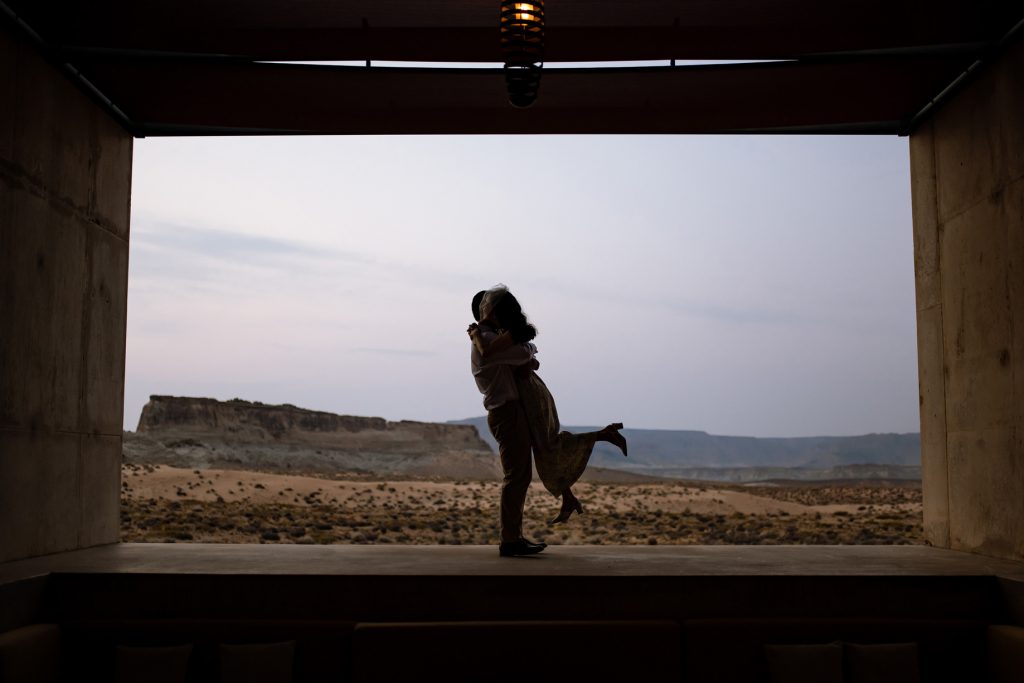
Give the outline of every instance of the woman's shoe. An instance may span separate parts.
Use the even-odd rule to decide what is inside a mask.
[[[628,457],[627,447],[627,443],[624,437],[617,431],[623,428],[622,423],[616,423],[608,425],[603,431],[605,438],[611,443],[617,446],[622,452],[624,457]]]
[[[559,514],[548,522],[549,525],[564,523],[569,519],[574,511],[582,515],[584,511],[580,501],[577,498],[573,503],[568,506],[563,506]]]

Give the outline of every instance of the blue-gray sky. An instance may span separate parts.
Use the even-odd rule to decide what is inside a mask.
[[[136,140],[129,291],[125,425],[132,430],[148,394],[169,394],[251,399],[349,414],[440,421],[484,413],[468,368],[469,301],[475,292],[501,281],[508,284],[538,327],[541,369],[567,425],[624,421],[628,427],[699,429],[722,435],[794,436],[918,430],[917,379],[909,177],[906,139],[892,137],[644,136],[160,138]]]

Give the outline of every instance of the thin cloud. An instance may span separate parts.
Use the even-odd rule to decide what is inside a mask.
[[[244,234],[207,227],[187,226],[158,221],[144,221],[137,221],[132,237],[134,249],[182,254],[248,264],[290,266],[297,260],[308,260],[324,262],[372,263],[373,259],[363,254],[342,251],[293,240]]]
[[[423,357],[438,356],[437,352],[418,349],[401,349],[385,348],[357,347],[349,350],[354,353],[359,353],[383,355],[394,356],[417,357]]]
[[[825,322],[815,316],[790,310],[784,310],[755,307],[734,307],[701,303],[693,300],[665,300],[659,303],[666,308],[680,314],[736,325],[760,325],[789,327],[807,325],[817,325]]]
[[[675,297],[653,297],[645,300],[634,292],[627,292],[599,285],[595,286],[576,282],[570,282],[560,278],[548,277],[531,282],[535,287],[558,292],[581,301],[600,301],[628,308],[646,305],[689,317],[736,325],[748,325],[791,326],[824,324],[825,320],[809,313],[756,306],[732,306]]]

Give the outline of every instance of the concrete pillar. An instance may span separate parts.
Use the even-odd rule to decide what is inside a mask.
[[[0,23],[0,438],[0,562],[117,541],[118,531],[132,138],[6,24]]]
[[[1024,559],[1024,40],[1017,41],[942,107],[910,137],[916,273],[925,531],[932,545],[1008,558]]]

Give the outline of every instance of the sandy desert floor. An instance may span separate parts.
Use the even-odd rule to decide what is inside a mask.
[[[232,470],[195,470],[127,464],[123,467],[121,541],[131,542],[494,544],[497,540],[499,482],[450,481],[355,481]],[[809,484],[740,486],[686,482],[628,484],[580,483],[574,489],[586,512],[563,525],[549,526],[545,520],[557,513],[558,501],[535,482],[527,498],[524,534],[529,538],[555,544],[909,544],[923,543],[920,485]]]

